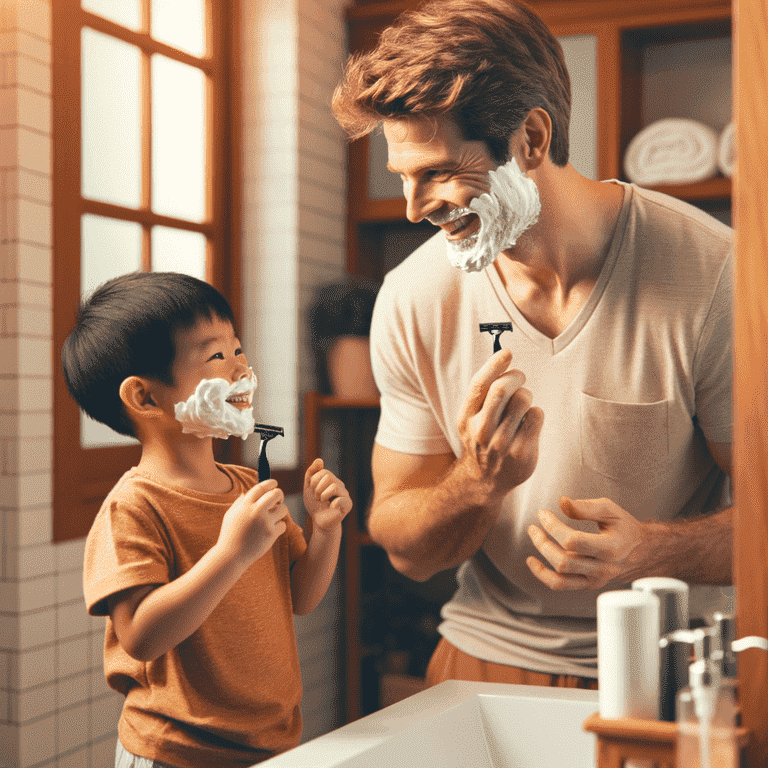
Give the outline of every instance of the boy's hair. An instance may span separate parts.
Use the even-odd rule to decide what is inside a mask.
[[[117,277],[101,285],[80,305],[76,325],[65,341],[61,353],[64,376],[70,394],[85,413],[122,434],[135,437],[135,430],[119,396],[120,384],[130,376],[144,376],[169,385],[173,385],[172,368],[176,351],[176,334],[192,327],[200,320],[213,320],[214,316],[235,325],[232,311],[226,299],[211,285],[188,275],[169,272],[134,272]]]
[[[509,139],[533,108],[542,107],[552,119],[551,159],[558,167],[568,164],[568,132],[570,117],[570,81],[560,44],[536,13],[514,0],[433,0],[418,10],[406,12],[382,34],[375,50],[350,57],[343,80],[334,93],[332,107],[335,117],[350,138],[358,138],[372,131],[384,119],[447,116],[455,121],[467,140],[484,140],[493,158],[501,164],[509,160]]]

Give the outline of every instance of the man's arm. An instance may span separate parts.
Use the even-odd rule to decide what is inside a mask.
[[[512,355],[503,349],[491,358],[474,377],[458,418],[458,426],[463,448],[462,457],[456,458],[452,453],[423,456],[400,453],[375,444],[372,459],[374,494],[368,525],[371,537],[386,549],[394,568],[410,578],[423,582],[439,571],[458,565],[477,551],[499,512],[502,499],[512,488],[528,479],[534,470],[538,455],[538,439],[543,421],[543,411],[531,406],[531,393],[522,387],[524,376],[518,371],[506,371]]]
[[[641,522],[608,499],[572,500],[562,496],[559,503],[563,512],[571,518],[597,521],[600,532],[596,534],[585,533],[571,528],[548,510],[539,512],[541,527],[530,525],[529,534],[536,548],[549,563],[550,568],[534,557],[528,558],[527,564],[534,575],[554,590],[585,589],[599,589],[612,582],[618,586],[646,576],[664,576],[678,578],[688,583],[726,585],[732,583],[733,533],[733,509],[713,510],[689,519],[665,522],[650,520]],[[731,474],[731,444],[707,442],[710,452],[722,469]]]

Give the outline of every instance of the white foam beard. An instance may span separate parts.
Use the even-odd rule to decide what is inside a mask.
[[[480,229],[474,234],[459,240],[448,240],[448,257],[452,265],[468,272],[480,271],[491,264],[503,250],[515,245],[520,235],[537,222],[541,207],[539,194],[535,183],[521,172],[514,157],[509,162],[493,171],[489,171],[490,190],[471,200],[468,208],[453,209],[445,220],[437,223],[446,223],[468,214],[476,213],[480,221]]]
[[[195,391],[186,401],[174,404],[175,417],[182,425],[182,432],[202,438],[212,437],[223,438],[238,436],[245,440],[253,431],[255,423],[252,407],[241,410],[225,400],[234,396],[247,395],[249,404],[257,385],[256,377],[251,369],[250,375],[232,384],[221,378],[200,380]]]

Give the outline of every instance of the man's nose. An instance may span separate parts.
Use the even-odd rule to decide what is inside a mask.
[[[421,184],[414,182],[404,182],[404,195],[407,204],[406,211],[406,215],[409,221],[413,223],[417,223],[421,221],[431,213],[437,210],[441,207],[441,202],[433,199],[425,190]]]

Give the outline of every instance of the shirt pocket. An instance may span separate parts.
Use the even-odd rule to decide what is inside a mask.
[[[625,484],[649,486],[657,484],[665,472],[669,457],[668,414],[668,400],[662,400],[650,403],[629,403],[605,400],[580,392],[580,432],[582,465],[612,480]]]

